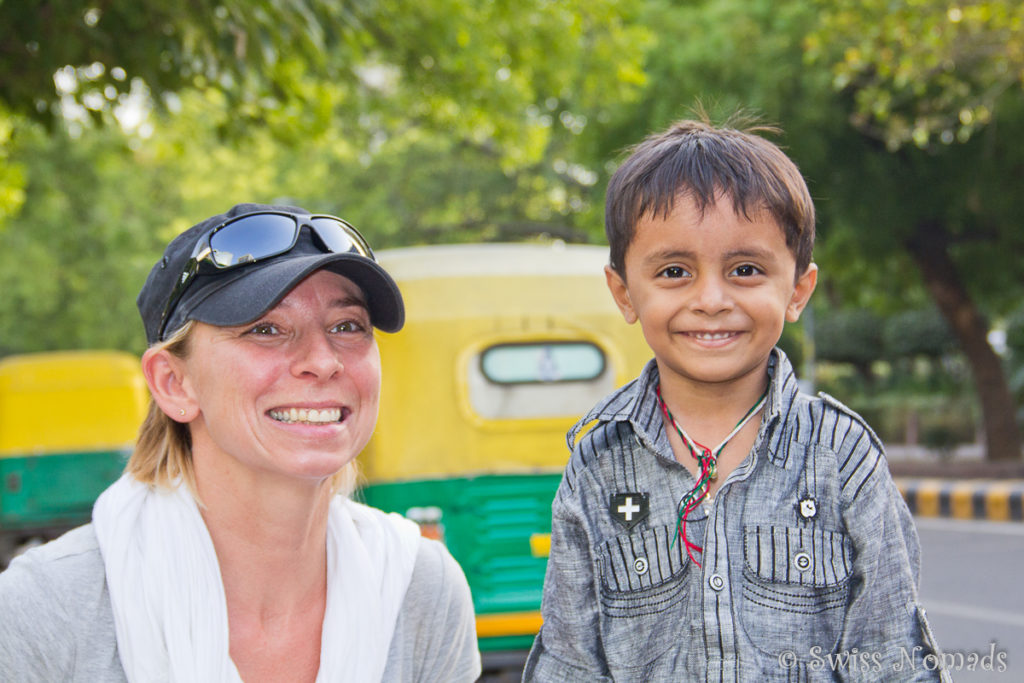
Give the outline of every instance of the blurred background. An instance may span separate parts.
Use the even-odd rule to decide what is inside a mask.
[[[948,0],[224,0],[107,2],[68,0],[0,0],[0,358],[81,349],[140,353],[145,346],[133,299],[167,240],[190,225],[241,201],[286,202],[345,217],[378,248],[486,242],[603,243],[604,185],[630,144],[703,106],[717,121],[742,108],[783,129],[775,139],[801,167],[818,208],[819,287],[804,322],[787,329],[782,343],[811,389],[832,393],[865,416],[886,444],[892,469],[915,514],[954,527],[921,527],[926,556],[922,594],[933,601],[939,641],[948,649],[984,651],[994,642],[1024,672],[1024,604],[1008,604],[1001,572],[1024,560],[1024,536],[1020,536],[1024,408],[1024,5],[1014,0],[963,2]],[[42,431],[58,432],[66,407],[54,411]],[[939,577],[937,565],[962,566],[962,575]],[[967,593],[981,582],[995,591],[990,598]],[[968,672],[957,680],[988,680],[983,672]],[[13,399],[0,395],[0,414]]]

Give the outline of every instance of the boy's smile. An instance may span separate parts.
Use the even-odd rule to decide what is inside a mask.
[[[701,213],[691,199],[680,195],[668,217],[645,215],[638,223],[625,255],[625,280],[610,267],[606,269],[609,287],[627,322],[639,321],[657,360],[665,391],[671,394],[715,387],[732,392],[750,384],[749,390],[763,391],[768,356],[780,337],[784,322],[796,322],[815,287],[817,270],[813,264],[797,279],[795,258],[786,244],[782,228],[764,211],[749,218],[735,214],[729,197],[721,197]]]

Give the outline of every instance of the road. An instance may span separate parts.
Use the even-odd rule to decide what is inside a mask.
[[[956,683],[1005,682],[1024,682],[1024,524],[1009,522],[991,522],[917,517],[916,522],[921,542],[922,560],[920,600],[926,609],[938,644],[951,657],[964,656],[963,668],[953,673]],[[980,671],[987,655],[994,668],[999,668],[1000,652],[1006,669],[1002,671]],[[973,671],[966,670],[971,653],[979,655],[979,666]]]

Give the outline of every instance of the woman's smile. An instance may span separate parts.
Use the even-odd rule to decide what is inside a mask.
[[[325,425],[342,422],[351,412],[348,408],[340,407],[297,407],[272,409],[267,413],[273,420],[288,424],[302,424]]]

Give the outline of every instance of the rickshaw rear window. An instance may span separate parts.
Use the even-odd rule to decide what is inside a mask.
[[[498,384],[519,384],[591,381],[601,376],[605,369],[606,361],[604,354],[596,345],[584,342],[544,342],[540,343],[523,343],[495,345],[485,350],[480,357],[481,372],[488,381]]]

